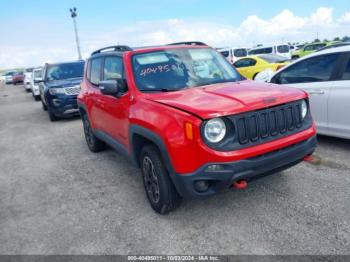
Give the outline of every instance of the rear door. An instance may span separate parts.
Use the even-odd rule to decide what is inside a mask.
[[[328,133],[328,103],[330,95],[330,90],[334,83],[333,77],[336,73],[336,68],[340,62],[340,58],[339,54],[327,54],[323,55],[317,56],[302,60],[276,74],[270,82],[290,86],[305,90],[309,94],[311,113],[317,125],[319,133]]]
[[[350,113],[350,52],[342,54],[343,60],[338,70],[339,74],[337,75],[330,92],[328,107],[328,124],[329,132],[333,135],[341,137],[350,138],[350,118],[348,114]]]
[[[103,57],[96,57],[98,58],[93,58],[89,61],[88,68],[88,73],[87,77],[88,79],[87,83],[88,89],[86,96],[87,101],[90,112],[89,111],[90,116],[90,120],[92,121],[93,128],[97,130],[104,131],[104,107],[102,99],[102,95],[99,89],[99,84],[101,80],[102,69],[102,65]]]

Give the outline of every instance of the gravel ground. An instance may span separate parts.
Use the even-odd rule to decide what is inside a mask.
[[[1,86],[0,91],[0,254],[204,254],[350,254],[350,141],[326,137],[319,137],[319,145],[314,163],[302,163],[282,173],[267,177],[250,184],[249,189],[228,191],[204,200],[186,200],[178,210],[166,216],[161,216],[154,213],[147,202],[139,170],[132,167],[129,161],[110,149],[96,155],[89,151],[84,140],[81,121],[77,118],[50,123],[46,112],[41,109],[41,103],[36,101],[20,86]]]

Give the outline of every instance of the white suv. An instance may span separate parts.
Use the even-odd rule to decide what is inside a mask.
[[[42,68],[40,67],[38,68],[34,68],[33,70],[31,82],[31,91],[33,96],[36,101],[39,101],[40,99],[40,93],[38,81],[40,81],[42,77]]]
[[[31,91],[32,73],[32,70],[34,69],[31,68],[29,68],[25,70],[23,84],[26,91],[29,92]]]
[[[217,50],[232,64],[239,58],[244,57],[248,55],[248,52],[246,48],[221,48]]]

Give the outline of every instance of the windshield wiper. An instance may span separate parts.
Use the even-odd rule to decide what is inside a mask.
[[[162,88],[163,89],[145,89],[139,90],[142,92],[170,92],[177,91],[179,90],[175,90]]]

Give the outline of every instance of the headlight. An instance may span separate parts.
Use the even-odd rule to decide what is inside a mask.
[[[61,94],[65,94],[65,89],[63,88],[49,88],[49,93],[52,95]]]
[[[224,121],[222,119],[218,118],[215,118],[210,120],[205,124],[204,131],[204,135],[207,141],[211,143],[217,143],[221,141],[225,137],[226,131],[226,125]]]
[[[304,100],[302,100],[301,107],[301,115],[303,120],[306,116],[308,111],[308,106],[306,101]]]

